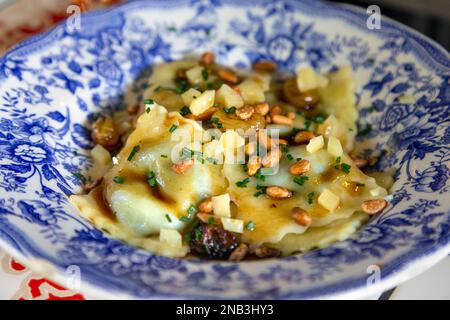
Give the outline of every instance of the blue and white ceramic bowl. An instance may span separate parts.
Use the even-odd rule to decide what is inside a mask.
[[[66,285],[73,283],[70,270],[81,270],[82,292],[99,297],[128,298],[297,298],[356,297],[392,287],[436,263],[450,251],[450,167],[450,58],[445,50],[425,37],[386,18],[382,18],[380,30],[369,30],[366,26],[367,12],[348,6],[337,6],[315,1],[201,0],[149,0],[131,2],[111,10],[91,13],[81,17],[81,30],[72,30],[73,25],[62,25],[51,31],[23,43],[0,59],[0,243],[3,248]],[[120,109],[140,99],[153,64],[178,58],[205,50],[215,51],[221,63],[244,67],[261,58],[273,59],[285,70],[294,71],[298,64],[308,62],[323,73],[343,64],[351,64],[355,71],[360,109],[360,128],[372,128],[360,140],[368,153],[390,150],[378,165],[381,170],[388,167],[398,168],[393,189],[393,200],[387,211],[375,217],[352,239],[301,255],[278,259],[235,264],[224,262],[191,261],[163,258],[127,245],[109,237],[82,218],[67,200],[67,195],[81,191],[73,172],[82,171],[91,164],[86,152],[93,146],[85,122],[101,109]],[[414,97],[406,102],[401,96]]]

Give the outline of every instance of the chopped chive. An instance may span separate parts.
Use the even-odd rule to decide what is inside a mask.
[[[255,227],[255,223],[253,221],[249,221],[245,226],[246,229],[250,231],[253,231]]]
[[[189,220],[189,217],[183,216],[179,218],[180,221],[185,222],[189,222],[190,218]]]
[[[348,174],[350,171],[351,167],[352,166],[346,163],[342,163],[341,166],[341,170],[346,173]]]
[[[314,199],[314,192],[310,192],[309,194],[308,192],[307,199],[308,204],[312,204]]]
[[[246,185],[250,182],[250,178],[245,178],[244,180],[240,181],[239,181],[235,183],[237,187],[244,188],[248,186]]]
[[[164,154],[159,155],[163,158],[168,158],[168,156]]]
[[[147,177],[147,181],[150,186],[151,187],[155,187],[157,184],[156,175],[153,171],[149,171],[151,172],[148,172]]]
[[[145,105],[150,104],[154,104],[154,100],[152,99],[146,99],[144,100],[144,104],[147,104]]]
[[[184,240],[188,243],[190,243],[192,239],[191,240],[191,235],[188,233],[184,235]]]
[[[180,114],[183,116],[187,116],[185,115],[191,114],[191,112],[189,108],[190,107],[185,106],[180,109]]]
[[[123,184],[125,180],[123,177],[119,176],[115,176],[113,179],[114,182],[118,184]]]
[[[172,133],[179,127],[175,124],[174,124],[170,127],[169,132]]]
[[[261,191],[257,191],[259,192],[254,193],[254,197],[258,197],[264,194],[265,193]]]
[[[146,113],[150,113],[151,109],[149,106],[147,109],[146,107]]]
[[[187,212],[189,216],[190,216],[194,215],[197,211],[197,210],[195,206],[191,205],[188,209]]]
[[[300,177],[295,177],[293,181],[297,184],[301,186],[303,186],[306,181],[310,179],[309,178],[308,176],[298,176]]]
[[[281,151],[284,153],[288,153],[289,151],[289,146],[286,144],[280,144]]]
[[[341,161],[341,157],[340,156],[336,158],[335,163],[335,169],[338,169],[339,171]]]
[[[291,161],[295,158],[290,154],[287,154],[286,156],[289,161]]]
[[[155,92],[160,92],[162,88],[163,87],[159,86],[155,88],[154,91]]]
[[[202,237],[202,233],[197,227],[194,231],[195,240],[200,241]]]
[[[265,181],[266,177],[266,176],[262,174],[261,169],[260,169],[256,172],[255,177],[256,178],[262,181]]]
[[[232,107],[228,108],[224,107],[223,110],[225,113],[230,114],[235,114],[236,110],[236,107]]]
[[[369,124],[367,124],[365,128],[362,128],[362,129],[358,131],[357,136],[364,136],[368,134],[372,131],[372,126]]]
[[[170,214],[166,214],[165,216],[167,221],[170,223],[172,223],[172,220],[169,215]]]
[[[215,224],[215,220],[214,217],[210,217],[208,220],[208,225],[214,225]]]
[[[79,172],[75,172],[77,173],[73,173],[74,176],[83,183],[83,184],[87,182],[87,180],[85,176]]]
[[[209,73],[207,69],[203,69],[202,72],[202,76],[205,81],[207,81],[209,77]]]
[[[218,118],[216,117],[212,117],[210,121],[210,123],[216,126],[216,127],[220,129],[221,128],[223,128],[223,125],[220,123]]]
[[[213,164],[216,165],[218,164],[218,160],[214,158],[210,157],[207,157],[206,159],[208,162]]]
[[[129,161],[133,161],[132,160],[136,154],[139,150],[140,146],[139,145],[135,145],[137,146],[134,146],[127,160]]]

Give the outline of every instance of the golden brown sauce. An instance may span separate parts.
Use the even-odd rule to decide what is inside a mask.
[[[354,196],[358,196],[362,194],[364,190],[364,186],[352,181],[344,181],[342,184],[344,188],[348,194]]]
[[[106,217],[113,221],[117,221],[117,217],[111,209],[104,196],[104,184],[102,184],[96,188],[92,191],[92,195],[96,202],[100,210],[105,216]]]

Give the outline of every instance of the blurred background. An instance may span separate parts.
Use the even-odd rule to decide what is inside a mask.
[[[66,11],[69,4],[78,4],[84,11],[110,6],[127,0],[0,0],[0,54],[18,42],[32,35],[40,33],[50,28],[67,17]],[[382,15],[387,16],[406,24],[435,40],[448,50],[450,50],[450,0],[343,0],[330,0],[334,2],[350,3],[365,8],[374,4],[380,7]]]

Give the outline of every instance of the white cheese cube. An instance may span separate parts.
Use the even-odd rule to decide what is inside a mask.
[[[231,202],[230,196],[228,193],[220,195],[211,198],[213,203],[214,213],[217,216],[226,218],[231,216],[230,200]]]
[[[193,88],[191,88],[185,92],[181,95],[181,97],[183,101],[186,106],[190,106],[193,100],[199,97],[202,93],[199,91]]]
[[[193,99],[190,105],[190,109],[193,115],[199,115],[206,111],[208,109],[212,107],[214,103],[215,94],[215,90],[208,90],[203,92],[200,96],[195,99]]]
[[[182,248],[182,237],[180,233],[178,231],[170,229],[160,229],[160,241],[168,244],[174,247]]]
[[[328,189],[324,189],[323,191],[318,198],[318,202],[321,206],[330,211],[334,211],[338,206],[340,202],[340,200],[339,196],[338,196]]]
[[[93,159],[94,162],[103,165],[109,165],[111,162],[111,156],[109,152],[104,147],[100,145],[96,145],[91,151],[91,155]]]
[[[222,216],[221,221],[224,229],[231,232],[242,233],[243,233],[243,230],[244,224],[242,220],[237,219],[223,218]]]
[[[328,143],[327,150],[329,154],[335,157],[339,157],[343,155],[343,149],[339,139],[333,136],[330,136],[328,140]]]
[[[203,83],[204,81],[202,71],[203,73],[204,67],[200,66],[196,66],[186,71],[186,76],[189,82],[190,83],[194,85]]]
[[[222,105],[227,108],[235,107],[236,108],[241,108],[244,104],[244,102],[240,94],[238,93],[233,89],[229,86],[225,84],[224,83],[216,93],[216,102]]]
[[[328,80],[326,77],[319,75],[310,67],[306,67],[299,70],[298,69],[297,76],[297,83],[298,89],[302,92],[304,92],[316,89],[320,87],[326,87],[328,84]]]
[[[255,104],[260,103],[265,101],[264,89],[263,88],[259,81],[257,81],[254,79],[246,79],[240,84],[239,84],[238,88],[240,89],[241,95],[245,103],[250,104]]]
[[[307,146],[306,145],[306,149],[309,153],[313,153],[323,148],[324,146],[324,140],[322,135],[320,135],[310,140]]]

